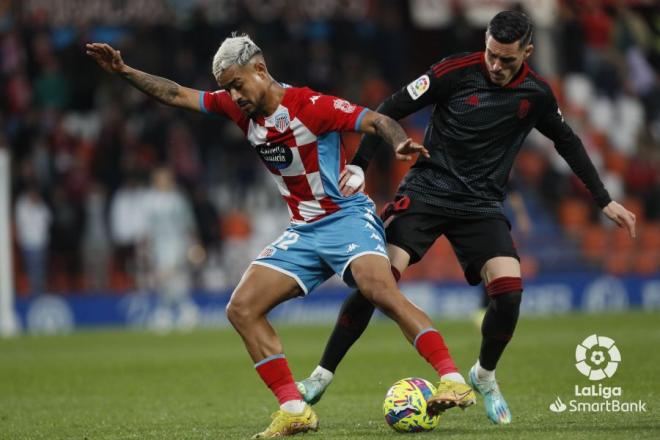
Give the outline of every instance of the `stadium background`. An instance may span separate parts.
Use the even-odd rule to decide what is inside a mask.
[[[238,131],[223,120],[165,107],[104,72],[84,54],[84,42],[105,41],[120,49],[127,64],[195,88],[215,89],[209,64],[221,40],[234,30],[250,33],[262,48],[274,78],[295,85],[307,85],[375,108],[382,99],[449,53],[482,50],[485,23],[499,9],[519,7],[529,12],[536,25],[533,68],[547,78],[556,91],[563,113],[583,140],[613,197],[636,212],[639,238],[632,240],[603,218],[547,140],[533,133],[519,155],[512,180],[510,215],[522,259],[525,288],[522,318],[496,374],[515,417],[508,428],[488,424],[481,403],[469,411],[445,414],[436,434],[444,439],[497,438],[659,438],[658,331],[660,300],[660,10],[654,0],[602,1],[398,0],[258,0],[192,1],[0,0],[0,335],[24,334],[15,338],[0,338],[0,439],[243,439],[263,429],[276,402],[255,374],[239,337],[227,324],[223,307],[247,263],[287,225],[287,210],[254,153]],[[329,392],[316,407],[322,430],[312,438],[350,439],[399,438],[382,420],[382,398],[390,384],[406,375],[433,378],[433,371],[415,355],[394,324],[384,319],[374,321],[343,362]],[[479,350],[479,331],[469,319],[480,304],[481,289],[468,287],[444,238],[423,261],[406,272],[403,291],[434,317],[463,373]],[[306,298],[285,303],[273,312],[295,378],[302,378],[314,368],[347,289],[336,279]],[[553,413],[548,406],[559,398],[568,404],[574,387],[594,385],[575,369],[575,346],[592,333],[614,338],[622,358],[615,376],[598,383],[623,388],[623,400],[648,402],[647,413]],[[391,196],[405,169],[384,150],[368,169],[368,192],[381,207]],[[423,112],[404,121],[406,130],[419,140],[429,114]],[[150,210],[157,198],[168,214],[156,219]],[[152,175],[158,166],[171,170],[178,187],[173,191],[167,171]],[[360,138],[345,133],[344,142],[352,152]],[[528,215],[520,214],[517,199],[522,199]],[[158,272],[174,261],[177,271]],[[603,404],[601,396],[581,399]]]
[[[527,215],[510,212],[527,286],[526,313],[660,307],[660,12],[653,1],[423,1],[196,1],[184,2],[147,0],[130,2],[32,1],[0,2],[0,76],[1,80],[0,145],[11,152],[12,277],[20,326],[39,331],[63,330],[74,325],[132,323],[169,326],[183,313],[190,324],[226,324],[222,311],[227,296],[253,257],[285,227],[287,212],[267,174],[236,128],[226,121],[163,106],[104,71],[84,54],[83,43],[102,40],[120,49],[127,64],[202,90],[215,90],[209,62],[222,39],[234,30],[249,33],[263,50],[274,78],[293,85],[305,85],[375,108],[385,97],[449,53],[482,50],[484,26],[493,13],[506,7],[522,8],[534,19],[536,52],[530,64],[553,85],[565,117],[582,139],[612,196],[637,214],[639,235],[636,241],[607,221],[548,141],[534,132],[525,143],[512,175],[512,191],[523,203]],[[423,261],[405,272],[406,291],[436,314],[455,317],[471,313],[479,302],[479,290],[465,287],[461,270],[445,239],[440,239]],[[346,289],[335,279],[322,292],[280,308],[285,319],[331,320]],[[380,206],[390,198],[408,165],[395,163],[389,151],[382,151],[369,168],[367,191]],[[154,170],[160,166],[172,172],[176,182],[171,201],[166,227],[147,210],[155,192]],[[160,313],[158,294],[168,283],[193,294],[192,309]],[[429,110],[404,120],[405,129],[420,141]],[[178,275],[163,284],[157,259],[169,259]],[[344,142],[351,155],[360,138],[344,133]],[[172,235],[186,236],[180,243],[172,243]]]

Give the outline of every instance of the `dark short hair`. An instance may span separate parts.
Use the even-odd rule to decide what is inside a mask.
[[[520,40],[520,46],[523,47],[530,43],[533,31],[533,26],[526,14],[516,11],[502,11],[493,17],[489,23],[487,33],[497,41],[504,44],[509,44]]]

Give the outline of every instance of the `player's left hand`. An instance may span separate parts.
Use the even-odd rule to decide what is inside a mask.
[[[618,203],[612,200],[603,210],[603,213],[609,218],[615,222],[618,226],[627,228],[627,229],[632,239],[636,237],[635,225],[636,217],[634,214]]]
[[[408,161],[412,159],[414,154],[418,153],[428,158],[430,157],[428,150],[422,145],[414,142],[411,138],[407,138],[406,140],[402,142],[396,147],[395,151],[396,159],[402,161]]]
[[[339,184],[341,193],[346,197],[350,196],[365,189],[365,179],[364,170],[356,165],[347,164],[341,174]]]

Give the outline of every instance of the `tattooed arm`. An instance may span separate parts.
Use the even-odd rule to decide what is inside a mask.
[[[173,81],[137,70],[125,64],[119,51],[106,44],[100,43],[92,43],[86,45],[86,53],[93,58],[105,70],[110,73],[119,74],[135,87],[165,104],[200,111],[200,91],[181,86]]]
[[[372,134],[377,135],[389,144],[393,146],[396,158],[402,161],[407,161],[412,159],[415,153],[420,153],[425,156],[430,157],[428,151],[424,146],[412,141],[406,134],[400,124],[391,118],[382,114],[368,110],[360,124],[359,131],[365,134]]]

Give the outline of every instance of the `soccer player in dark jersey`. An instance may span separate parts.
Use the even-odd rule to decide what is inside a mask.
[[[580,140],[565,122],[549,85],[530,69],[526,61],[533,51],[532,26],[525,14],[504,10],[490,21],[487,31],[484,52],[451,56],[434,65],[425,73],[382,103],[377,111],[399,120],[429,105],[433,105],[433,112],[425,133],[424,145],[430,150],[430,158],[420,156],[399,187],[395,199],[382,213],[392,266],[400,272],[420,260],[437,238],[444,234],[449,240],[470,284],[475,285],[483,280],[491,300],[482,324],[482,342],[478,360],[470,370],[468,382],[483,396],[487,415],[495,424],[511,423],[511,414],[495,379],[495,368],[516,327],[523,288],[518,254],[513,245],[508,222],[502,211],[506,183],[515,158],[526,136],[534,127],[554,142],[556,149],[586,186],[605,215],[635,236],[635,215],[610,198]],[[373,306],[356,291],[346,299],[320,363],[311,376],[298,384],[306,400],[315,404],[331,381],[337,365],[367,325],[374,310]],[[365,169],[380,141],[372,136],[365,136],[352,162]]]
[[[205,113],[210,113],[230,119],[241,129],[273,177],[291,214],[291,225],[252,262],[234,291],[227,307],[227,317],[242,338],[257,372],[281,404],[268,428],[252,438],[278,437],[318,429],[318,417],[298,392],[278,337],[267,318],[267,313],[280,303],[297,296],[304,296],[336,272],[350,285],[358,286],[367,298],[399,324],[405,336],[436,370],[441,379],[431,405],[437,410],[472,405],[476,399],[474,392],[467,384],[451,380],[458,373],[441,336],[425,313],[405,298],[397,288],[384,243],[384,230],[381,220],[375,215],[373,202],[363,193],[346,196],[339,189],[345,158],[339,131],[354,131],[382,136],[387,143],[394,145],[397,159],[407,160],[415,153],[429,154],[424,147],[411,141],[397,122],[390,118],[344,100],[305,88],[285,86],[273,79],[268,71],[261,49],[247,36],[234,36],[224,39],[213,59],[213,74],[221,90],[210,92],[183,87],[172,81],[134,69],[123,62],[120,52],[105,44],[93,43],[86,46],[87,52],[106,71],[120,75],[134,86],[165,104]]]

